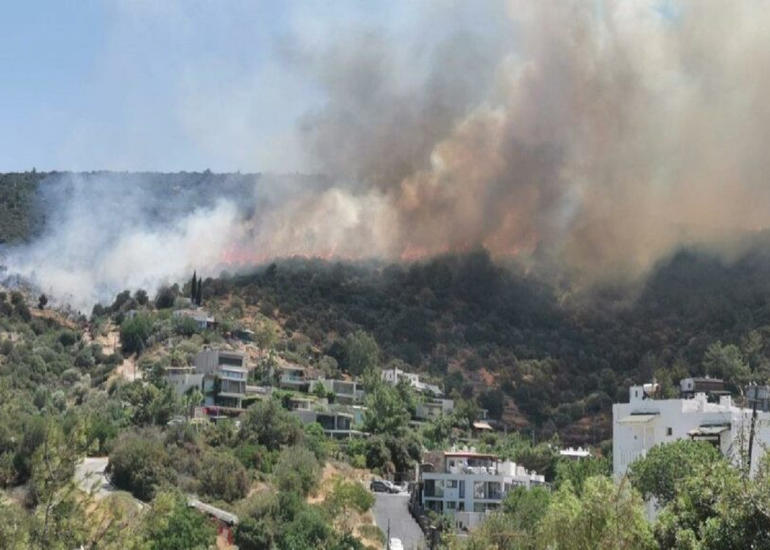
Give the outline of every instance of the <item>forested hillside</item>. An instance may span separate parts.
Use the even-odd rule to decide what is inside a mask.
[[[751,379],[764,381],[770,372],[767,349],[770,332],[770,262],[766,253],[754,251],[731,265],[702,253],[681,251],[660,266],[631,303],[600,297],[576,301],[560,300],[553,289],[520,273],[496,265],[484,251],[466,255],[444,257],[409,265],[363,265],[297,259],[275,263],[252,274],[206,282],[209,294],[222,296],[234,293],[282,322],[286,329],[306,335],[327,354],[343,362],[339,352],[342,337],[361,329],[374,335],[387,361],[401,361],[444,382],[447,392],[476,398],[496,419],[501,417],[520,427],[530,424],[545,438],[558,431],[569,440],[597,442],[609,436],[608,413],[612,401],[627,399],[627,385],[657,379],[670,395],[681,376],[709,374],[726,377],[736,385]]]
[[[473,399],[511,427],[532,429],[544,439],[557,432],[571,442],[597,442],[609,437],[609,412],[612,401],[625,399],[628,384],[658,379],[669,394],[681,376],[706,374],[723,375],[736,384],[752,379],[763,382],[769,374],[767,340],[770,333],[770,247],[762,234],[728,263],[703,250],[682,250],[660,263],[639,289],[600,287],[576,292],[551,285],[511,263],[503,267],[482,250],[403,264],[288,259],[255,269],[251,273],[206,281],[207,298],[226,299],[235,295],[281,324],[287,333],[308,339],[320,351],[345,367],[341,341],[360,329],[373,336],[382,351],[382,364],[397,360],[434,378],[451,394]],[[0,243],[12,243],[31,239],[57,210],[51,206],[72,192],[112,193],[102,187],[125,189],[133,205],[146,196],[152,219],[161,224],[222,196],[238,197],[245,212],[257,202],[259,175],[217,175],[208,172],[168,174],[87,173],[63,178],[61,174],[3,174],[0,187]],[[302,176],[286,178],[287,186]]]

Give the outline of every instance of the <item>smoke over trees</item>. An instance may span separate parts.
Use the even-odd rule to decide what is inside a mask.
[[[305,152],[295,168],[321,173],[324,177],[220,176],[209,174],[59,174],[43,180],[40,204],[48,210],[46,231],[30,245],[5,250],[8,269],[36,281],[49,295],[89,304],[122,288],[149,288],[181,280],[196,266],[202,276],[291,255],[402,260],[485,247],[496,257],[513,257],[579,284],[644,276],[660,258],[682,245],[715,242],[729,254],[733,237],[767,228],[770,217],[769,157],[762,149],[770,123],[770,111],[765,106],[770,84],[763,68],[770,62],[770,34],[766,33],[767,15],[756,2],[558,1],[426,5],[399,33],[384,28],[334,28],[320,36],[290,36],[273,52],[284,68],[314,86],[322,99],[297,120],[297,134]]]

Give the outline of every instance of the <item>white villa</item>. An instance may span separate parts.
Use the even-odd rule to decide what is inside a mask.
[[[382,380],[387,383],[396,386],[401,379],[408,381],[410,385],[420,393],[429,394],[439,398],[443,395],[443,391],[437,385],[428,383],[421,381],[419,375],[415,373],[409,373],[397,368],[382,370],[381,375]]]
[[[710,401],[708,393],[696,392],[690,397],[671,399],[656,399],[657,387],[654,383],[630,387],[629,402],[613,404],[613,471],[616,477],[622,477],[635,460],[646,455],[647,451],[655,445],[686,438],[709,441],[719,449],[722,454],[738,464],[751,454],[751,472],[755,473],[759,462],[770,444],[770,413],[757,411],[754,426],[753,447],[749,453],[749,444],[753,409],[735,406],[731,396],[718,391]],[[686,386],[686,380],[682,380],[683,395]]]

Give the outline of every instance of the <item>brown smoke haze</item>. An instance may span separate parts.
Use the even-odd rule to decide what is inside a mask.
[[[770,220],[770,156],[765,151],[770,120],[770,12],[759,2],[702,1],[677,3],[613,1],[555,1],[510,2],[501,9],[488,7],[490,21],[502,16],[488,34],[478,29],[454,32],[429,53],[406,50],[374,32],[354,34],[302,59],[328,95],[326,106],[301,120],[302,137],[319,168],[343,184],[273,213],[275,232],[259,244],[280,253],[371,255],[409,259],[484,245],[495,255],[544,256],[561,264],[582,280],[643,273],[674,246],[765,228]]]
[[[188,276],[194,268],[206,275],[291,255],[408,260],[484,247],[499,258],[514,257],[527,265],[554,268],[574,285],[640,278],[660,259],[681,245],[726,242],[770,227],[770,155],[767,150],[770,119],[770,10],[760,1],[539,0],[535,1],[426,3],[419,20],[405,23],[403,32],[345,27],[288,37],[276,53],[284,68],[316,86],[321,101],[298,121],[298,138],[306,155],[295,169],[325,175],[313,184],[255,181],[253,196],[222,196],[161,227],[147,223],[152,185],[128,199],[118,184],[97,193],[75,182],[80,191],[56,202],[59,222],[37,243],[8,252],[7,266],[55,294],[72,296],[86,304],[133,285],[151,287]],[[83,250],[82,242],[99,243]]]

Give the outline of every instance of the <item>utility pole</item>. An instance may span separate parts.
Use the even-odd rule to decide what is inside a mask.
[[[390,518],[388,518],[387,528],[387,532],[386,539],[387,537],[386,544],[386,550],[390,550]]]
[[[753,445],[757,413],[758,393],[758,386],[754,384],[748,389],[753,392],[752,416],[751,418],[749,439],[748,458],[748,467],[747,471],[750,476],[752,463]]]

